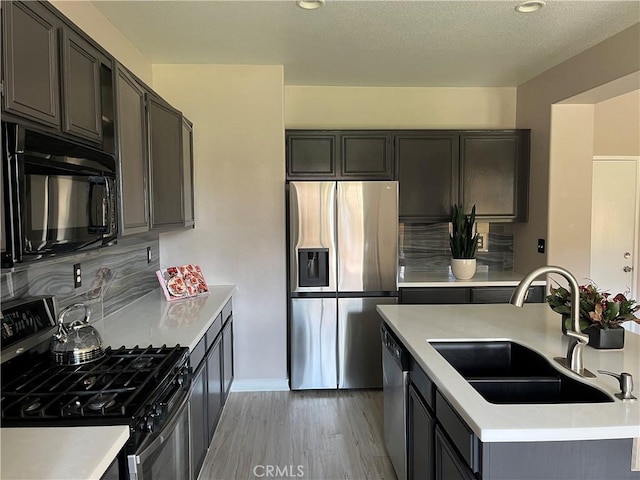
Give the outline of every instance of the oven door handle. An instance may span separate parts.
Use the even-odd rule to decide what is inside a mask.
[[[141,445],[142,451],[128,456],[129,471],[130,479],[135,480],[143,480],[143,472],[137,472],[137,465],[142,464],[161,447],[172,433],[176,425],[180,419],[188,403],[190,396],[188,392],[184,391],[184,396],[179,405],[174,411],[173,415],[169,419],[163,427],[161,431],[149,439],[149,443],[145,442]]]

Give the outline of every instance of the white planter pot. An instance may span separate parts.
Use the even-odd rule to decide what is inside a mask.
[[[475,275],[476,271],[476,259],[451,259],[451,269],[454,276],[458,279],[462,280],[466,280],[470,279]]]

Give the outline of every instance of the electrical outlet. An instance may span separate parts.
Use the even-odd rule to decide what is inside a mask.
[[[488,252],[488,233],[478,233],[477,246],[477,251],[480,252]]]
[[[147,249],[147,262],[150,263],[151,263],[152,259],[152,251],[150,246],[148,246]]]
[[[545,239],[538,239],[537,246],[537,252],[540,253],[545,253],[545,249],[546,245]]]
[[[477,246],[477,252],[489,252],[489,223],[483,222],[478,222],[476,225],[476,231],[478,235]]]
[[[73,266],[74,272],[74,288],[79,288],[82,284],[82,278],[81,265],[82,264],[78,263]]]

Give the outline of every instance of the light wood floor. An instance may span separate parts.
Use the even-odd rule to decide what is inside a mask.
[[[200,474],[199,480],[297,478],[308,480],[371,479],[396,480],[395,475],[384,445],[383,428],[383,403],[381,390],[351,391],[257,392],[231,392]]]

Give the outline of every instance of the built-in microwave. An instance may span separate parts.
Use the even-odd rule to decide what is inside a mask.
[[[16,263],[99,247],[115,241],[117,233],[116,214],[116,166],[114,157],[104,152],[28,129],[16,124],[2,122],[2,268],[13,267]]]

